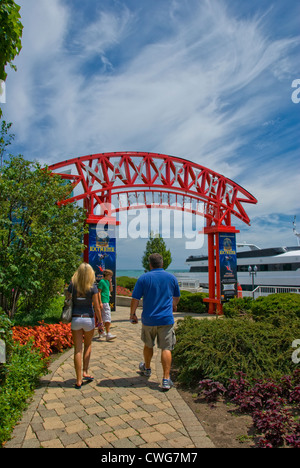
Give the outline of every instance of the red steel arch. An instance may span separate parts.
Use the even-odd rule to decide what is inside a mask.
[[[75,194],[67,200],[60,202],[64,204],[82,200],[87,211],[87,223],[97,222],[104,213],[96,214],[97,209],[114,205],[110,215],[122,210],[140,207],[153,207],[154,197],[149,202],[149,193],[160,195],[164,200],[164,207],[174,208],[177,204],[184,209],[191,205],[191,201],[200,201],[204,203],[205,209],[201,211],[193,210],[196,214],[204,215],[207,221],[207,227],[230,227],[232,215],[236,217],[247,224],[251,223],[243,205],[247,203],[256,204],[257,200],[246,190],[231,180],[203,166],[181,158],[154,153],[136,152],[116,152],[91,155],[72,159],[50,166],[49,170],[60,175],[65,179],[71,181]],[[126,197],[128,202],[125,206],[120,203],[121,196]]]
[[[250,225],[250,221],[243,204],[256,204],[257,200],[245,189],[233,181],[203,166],[181,158],[162,154],[142,152],[112,152],[85,156],[64,161],[50,166],[49,170],[67,180],[71,182],[73,192],[69,199],[59,201],[62,205],[82,200],[87,213],[87,223],[92,224],[100,223],[117,224],[115,214],[120,211],[133,209],[158,207],[191,211],[206,218],[206,227],[204,231],[208,236],[209,282],[209,296],[208,300],[210,313],[222,313],[219,247],[219,234],[223,232],[234,233],[238,232],[231,224],[232,216]],[[198,202],[202,202],[199,210]]]

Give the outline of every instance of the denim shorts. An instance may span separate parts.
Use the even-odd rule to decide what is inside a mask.
[[[173,351],[176,343],[176,338],[174,325],[158,326],[148,326],[142,325],[141,339],[148,348],[153,348],[155,344],[155,339],[157,339],[157,345],[159,349]]]
[[[82,330],[86,332],[89,332],[95,329],[95,319],[90,317],[73,317],[72,320],[71,324],[71,328],[73,331],[77,331]]]

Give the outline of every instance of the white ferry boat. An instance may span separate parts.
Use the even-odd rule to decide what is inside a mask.
[[[251,291],[259,286],[263,287],[267,286],[277,288],[300,288],[300,244],[299,246],[300,234],[296,232],[294,221],[294,233],[298,239],[298,246],[288,247],[260,248],[252,244],[237,244],[237,269],[238,281],[241,286],[243,291]],[[181,274],[178,280],[182,283],[193,283],[197,285],[196,287],[208,288],[208,257],[203,255],[193,256],[187,258],[186,263],[190,268],[189,273]],[[240,251],[241,247],[244,250]]]

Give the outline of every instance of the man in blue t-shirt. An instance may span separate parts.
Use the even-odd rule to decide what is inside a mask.
[[[157,344],[161,351],[161,360],[163,368],[163,379],[162,386],[164,390],[169,390],[173,384],[170,378],[170,373],[172,361],[172,352],[176,343],[173,311],[177,311],[177,305],[180,299],[180,292],[178,282],[175,276],[167,272],[163,268],[163,259],[161,255],[157,254],[153,254],[149,256],[150,271],[139,278],[132,294],[130,321],[134,324],[138,323],[138,319],[136,315],[136,311],[140,300],[143,296],[142,328],[142,333],[141,337],[144,344],[144,362],[140,364],[139,368],[143,375],[150,377],[151,373],[151,362],[155,340],[157,337]]]

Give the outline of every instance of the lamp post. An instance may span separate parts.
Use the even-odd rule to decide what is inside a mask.
[[[250,265],[248,268],[249,275],[252,277],[252,294],[254,300],[254,277],[256,276],[258,269],[256,265],[252,268]]]

